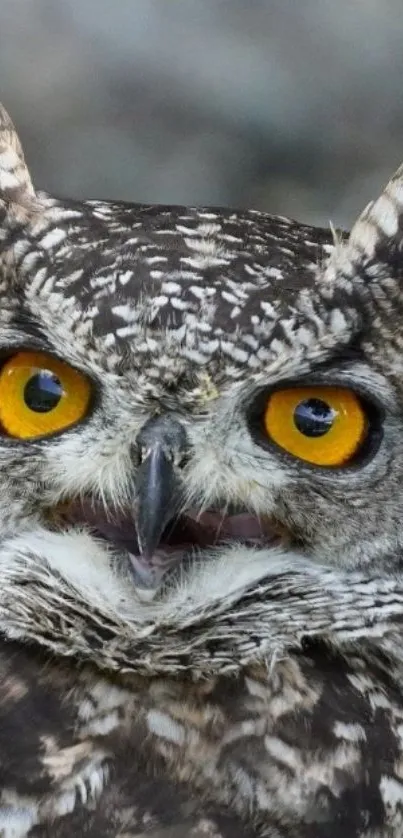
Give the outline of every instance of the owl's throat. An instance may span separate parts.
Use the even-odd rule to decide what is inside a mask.
[[[144,559],[140,552],[134,513],[130,511],[107,510],[102,502],[89,498],[85,498],[63,505],[61,520],[65,526],[85,526],[91,530],[95,536],[104,540],[121,555],[127,556],[134,576],[134,581],[138,587],[154,589],[158,587],[167,573],[187,561],[197,559],[202,560],[208,551],[222,544],[244,544],[260,546],[271,544],[278,539],[278,535],[271,521],[253,515],[246,511],[223,509],[205,510],[201,512],[194,507],[170,521],[162,533],[160,542],[152,555]]]

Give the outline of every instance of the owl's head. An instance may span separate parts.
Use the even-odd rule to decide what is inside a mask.
[[[263,568],[270,565],[274,544],[325,566],[395,568],[403,547],[403,377],[402,264],[403,174],[398,172],[379,199],[366,209],[347,238],[258,212],[133,205],[118,202],[58,200],[34,190],[14,128],[4,110],[0,110],[0,504],[1,538],[37,545],[53,538],[53,559],[60,571],[103,587],[106,595],[123,597],[127,606],[138,591],[155,588],[196,562],[207,567],[212,555],[229,555],[225,574],[216,580],[213,561],[211,583],[231,588],[239,574],[246,578],[257,554]]]

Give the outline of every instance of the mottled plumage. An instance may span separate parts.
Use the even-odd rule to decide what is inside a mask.
[[[57,200],[33,189],[14,127],[0,108],[0,354],[7,358],[22,347],[48,352],[81,371],[93,382],[94,396],[88,416],[62,433],[25,442],[0,434],[0,835],[4,838],[143,838],[400,838],[403,833],[403,353],[402,304],[403,172],[398,172],[379,199],[358,219],[349,238],[257,212],[131,205],[113,202]],[[164,468],[172,461],[180,492],[180,521],[202,520],[206,511],[234,506],[260,519],[263,535],[254,543],[229,537],[215,546],[195,540],[183,550],[182,559],[150,598],[133,569],[129,543],[108,543],[78,518],[62,516],[89,497],[95,515],[99,506],[123,517],[140,503],[135,484],[153,445],[153,433],[165,434],[165,425],[152,424],[157,416],[182,429],[187,446],[183,456],[156,437]],[[359,463],[330,469],[315,467],[260,439],[252,407],[267,388],[291,384],[327,384],[354,389],[379,409],[379,432]]]

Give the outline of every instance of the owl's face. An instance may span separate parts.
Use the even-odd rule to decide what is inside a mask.
[[[256,545],[269,547],[278,539],[321,563],[355,567],[376,562],[391,568],[402,546],[403,484],[403,417],[399,311],[398,200],[396,181],[355,228],[349,243],[333,246],[327,233],[258,213],[133,206],[113,203],[57,201],[33,192],[27,173],[12,165],[18,187],[3,185],[0,336],[0,412],[1,536],[42,529],[82,531],[82,555],[73,557],[78,575],[89,561],[129,580],[134,590],[157,586],[189,559],[201,560],[233,543],[243,543],[245,566]]]

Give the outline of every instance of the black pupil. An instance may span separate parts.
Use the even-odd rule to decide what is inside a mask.
[[[331,428],[337,414],[325,401],[315,398],[310,398],[299,403],[295,409],[294,414],[294,422],[298,430],[304,435],[308,437],[319,437],[325,435]]]
[[[24,399],[27,406],[33,411],[40,413],[49,412],[55,408],[63,395],[63,391],[61,383],[57,376],[47,371],[41,371],[32,376],[27,383],[24,389]]]

